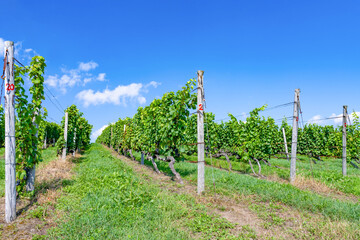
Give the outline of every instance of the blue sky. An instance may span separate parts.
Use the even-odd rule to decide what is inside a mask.
[[[31,1],[11,0],[2,5],[0,36],[0,53],[3,54],[3,40],[13,40],[16,44],[17,58],[26,64],[31,56],[38,54],[44,56],[47,62],[46,77],[47,86],[64,108],[75,103],[94,127],[94,132],[121,117],[132,116],[138,107],[146,105],[167,91],[176,91],[190,78],[196,77],[196,70],[205,70],[204,79],[208,111],[214,112],[219,120],[225,118],[229,112],[238,116],[264,104],[272,106],[293,101],[294,89],[301,88],[301,102],[304,120],[324,118],[342,113],[342,105],[349,105],[349,111],[360,111],[359,81],[360,77],[360,3],[355,1],[178,1]],[[293,115],[291,106],[263,112],[277,119]],[[60,122],[62,114],[50,101],[46,100],[49,116]],[[327,124],[338,123],[329,120]]]

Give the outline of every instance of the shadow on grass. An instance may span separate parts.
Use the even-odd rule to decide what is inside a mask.
[[[161,161],[159,160],[155,160],[156,163],[159,170],[164,174],[170,177],[175,181],[174,176],[170,169],[168,162]],[[179,164],[181,164],[181,162],[177,162],[174,166],[176,170],[181,176],[182,177],[184,177],[195,174],[197,171],[197,169],[195,168],[180,168],[176,166]],[[144,159],[144,165],[148,167],[149,168],[154,170],[151,160],[148,160]],[[135,159],[140,165],[141,159],[141,154],[137,152],[134,152],[133,154],[135,158]],[[126,155],[127,158],[131,159],[130,157]]]
[[[75,158],[71,158],[71,162],[77,164],[79,164],[83,162],[86,158],[87,157],[83,156],[81,157]]]
[[[45,180],[39,183],[35,186],[35,188],[34,192],[27,193],[26,192],[25,197],[30,196],[30,200],[24,207],[20,208],[17,212],[17,216],[21,215],[23,213],[28,211],[33,205],[37,203],[41,195],[45,194],[49,191],[55,191],[64,187],[72,185],[76,182],[72,179],[62,178],[58,176],[59,177],[52,178],[48,180]],[[81,163],[85,160],[84,156],[80,157],[76,157],[78,158],[73,157],[69,160],[73,163],[77,165]]]

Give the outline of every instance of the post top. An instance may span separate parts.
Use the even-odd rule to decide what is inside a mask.
[[[14,42],[12,41],[5,41],[5,47],[9,47],[14,45]]]
[[[204,72],[203,70],[198,70],[197,72],[198,76],[203,76]]]
[[[300,92],[300,88],[296,88],[298,89],[295,89],[295,92]]]

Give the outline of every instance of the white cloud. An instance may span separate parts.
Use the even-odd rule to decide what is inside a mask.
[[[312,118],[307,121],[307,124],[318,124],[322,121],[318,121],[322,118],[321,115],[316,115],[312,117]]]
[[[147,88],[151,86],[155,88],[156,88],[160,85],[162,84],[160,83],[155,81],[151,81],[150,83],[145,86]]]
[[[120,85],[113,90],[106,89],[103,91],[98,91],[94,92],[94,90],[90,89],[79,92],[76,96],[77,99],[83,102],[84,106],[86,107],[90,105],[97,105],[101,104],[110,103],[117,105],[121,104],[126,105],[127,100],[132,99],[136,99],[140,104],[145,103],[146,99],[140,95],[140,91],[144,86],[140,83],[134,83],[124,86]]]
[[[76,85],[77,84],[82,82],[82,77],[76,69],[69,70],[63,69],[62,68],[62,72],[65,73],[59,77],[58,75],[51,75],[46,78],[45,83],[46,84],[50,86],[55,88],[55,87],[60,89],[65,95],[66,92],[68,87],[72,87]]]
[[[92,61],[85,63],[84,62],[80,62],[78,69],[81,71],[86,71],[87,73],[87,71],[95,69],[97,66],[98,68],[98,64],[96,62]]]
[[[94,79],[93,74],[88,72],[89,71],[96,68],[99,65],[95,62],[91,61],[86,63],[82,62],[81,61],[78,67],[78,68],[69,70],[65,68],[61,68],[61,70],[62,74],[60,76],[56,74],[57,75],[51,75],[46,78],[45,83],[52,87],[60,89],[64,94],[67,92],[67,89],[73,87],[77,85],[83,85],[83,86],[90,82]],[[100,73],[98,77],[96,79],[100,80],[101,81],[105,80],[105,73]]]
[[[3,38],[0,38],[0,51],[1,59],[3,57],[4,53],[5,42]]]
[[[91,142],[95,142],[95,140],[96,140],[98,136],[100,136],[103,131],[108,125],[105,125],[103,126],[99,129],[93,132],[92,131],[91,138]]]
[[[335,124],[337,125],[342,124],[342,120],[343,122],[342,118],[343,114],[338,114],[337,116],[334,112],[330,117],[330,119],[331,117],[334,123]]]
[[[105,79],[106,73],[99,73],[97,79],[97,80],[101,81],[105,81]]]
[[[92,78],[84,78],[84,85],[92,80]]]
[[[26,65],[31,58],[32,57],[37,54],[33,49],[29,48],[24,50],[22,46],[22,42],[18,41],[20,42],[14,42],[14,47],[15,53],[14,51],[15,58],[16,58],[24,64]],[[0,55],[2,58],[4,54],[5,40],[6,39],[1,38],[0,39]]]
[[[146,98],[140,94],[150,86],[157,87],[160,83],[155,82],[151,82],[148,84],[144,85],[140,83],[134,83],[127,85],[120,85],[116,87],[116,88],[112,90],[106,89],[102,91],[95,91],[92,89],[84,90],[80,92],[75,97],[82,102],[85,107],[92,105],[98,105],[108,103],[117,105],[121,104],[125,106],[128,100],[132,100],[136,101],[141,105],[146,103]]]
[[[146,93],[149,92],[148,88],[151,87],[157,88],[160,84],[161,86],[161,83],[155,81],[151,81],[151,82],[147,84],[143,87],[142,91]]]
[[[310,124],[329,125],[341,125],[343,121],[343,114],[337,114],[333,113],[328,117],[323,117],[320,115],[316,115],[309,119],[306,124]],[[354,119],[353,113],[348,113],[350,120],[351,123],[353,123]],[[360,112],[356,112],[354,113],[358,116],[360,116]],[[348,118],[347,121],[349,121]]]
[[[138,99],[138,101],[141,105],[146,103],[146,98],[142,96],[139,96]]]
[[[330,117],[335,118],[333,119],[334,123],[334,124],[338,125],[342,124],[343,120],[342,116],[344,115],[342,114],[338,114],[337,116],[334,112]],[[351,124],[352,123],[354,122],[354,118],[353,113],[354,113],[358,116],[360,116],[360,112],[353,112],[349,113],[351,112],[348,113],[350,120]],[[347,121],[349,121],[348,118]]]
[[[45,83],[52,87],[56,87],[58,84],[59,80],[57,75],[53,76],[49,76],[46,80]]]

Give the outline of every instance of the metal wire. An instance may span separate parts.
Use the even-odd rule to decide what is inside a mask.
[[[63,111],[65,111],[61,104],[60,103],[54,95],[46,85],[44,83],[44,85],[47,90],[55,100]]]
[[[289,102],[287,103],[281,104],[273,106],[274,107],[266,108],[262,111],[260,112],[265,112],[271,110],[282,107],[291,106],[295,103],[293,102]],[[236,118],[243,116],[250,116],[250,112],[248,113],[243,113],[238,115],[234,115],[235,119]],[[228,117],[221,119],[213,121],[215,122],[219,122],[225,120],[232,119],[229,117]]]
[[[58,109],[61,114],[63,114],[63,112],[51,99],[48,94],[44,91],[45,95],[49,98],[50,102]]]

